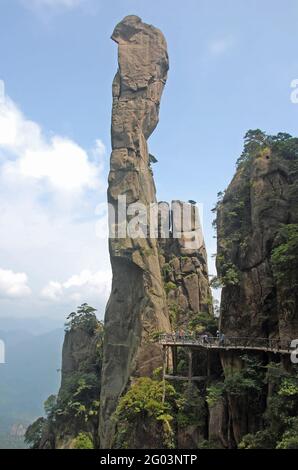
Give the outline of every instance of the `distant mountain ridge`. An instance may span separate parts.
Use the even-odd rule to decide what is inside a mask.
[[[44,317],[25,317],[23,318],[0,315],[0,331],[10,332],[11,331],[17,331],[22,330],[26,332],[34,335],[38,335],[46,333],[54,330],[63,327],[64,318],[56,318]]]

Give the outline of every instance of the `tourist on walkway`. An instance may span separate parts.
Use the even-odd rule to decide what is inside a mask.
[[[209,339],[207,334],[205,334],[201,337],[203,338],[203,341],[205,344],[209,344]]]

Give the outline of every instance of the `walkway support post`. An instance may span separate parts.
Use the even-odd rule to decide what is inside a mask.
[[[166,348],[166,374],[169,374],[169,370],[170,356],[169,358],[170,354],[170,349],[167,345]]]
[[[162,374],[163,388],[162,403],[166,402],[165,401],[166,391],[166,383],[165,378],[167,366],[167,351],[168,347],[167,346],[163,346],[163,370]]]
[[[207,376],[209,380],[211,373],[211,361],[210,352],[207,348]]]
[[[192,377],[192,350],[190,347],[188,350],[188,356],[189,360],[188,365],[189,365],[188,370],[188,377],[189,383],[191,383]]]
[[[173,375],[176,376],[177,374],[178,357],[177,350],[177,346],[173,346],[172,348],[173,364]]]

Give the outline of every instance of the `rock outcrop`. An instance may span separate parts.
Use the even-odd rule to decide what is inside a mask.
[[[66,332],[63,346],[61,374],[62,376],[61,385],[57,399],[58,404],[65,401],[65,396],[71,393],[76,393],[72,384],[78,382],[78,387],[81,380],[85,380],[86,376],[95,378],[91,381],[93,388],[88,384],[85,385],[90,387],[88,394],[88,401],[99,400],[101,377],[102,355],[102,328],[95,331],[89,331],[83,328],[77,328]],[[70,417],[64,421],[56,417],[55,432],[55,448],[72,448],[74,441],[78,434],[83,432],[88,433],[92,436],[94,447],[98,447],[98,436],[97,432],[98,422],[98,417],[95,413],[92,419],[86,419],[81,420]],[[75,399],[76,396],[70,396],[69,399]],[[78,393],[76,397],[80,401]]]
[[[100,430],[101,444],[102,448],[109,448],[113,446],[114,426],[111,418],[116,408],[119,397],[125,391],[133,377],[151,375],[154,369],[162,364],[162,354],[161,347],[152,341],[152,334],[161,331],[170,331],[167,303],[162,280],[157,240],[147,236],[151,227],[140,227],[140,236],[132,237],[126,232],[122,233],[123,226],[130,223],[138,208],[131,205],[140,203],[148,209],[150,204],[156,202],[155,189],[150,162],[147,140],[154,130],[158,122],[160,101],[166,80],[169,66],[166,41],[159,30],[142,22],[138,16],[128,16],[117,25],[111,38],[118,44],[118,56],[119,68],[113,84],[112,141],[108,196],[108,200],[116,215],[116,221],[110,223],[110,255],[113,274],[112,291],[106,310],[105,323],[104,355],[102,377]],[[119,198],[125,197],[125,211],[134,209],[132,215],[126,214],[122,221],[118,204]]]
[[[190,323],[198,313],[212,314],[212,296],[209,283],[207,256],[202,230],[197,207],[192,204],[179,201],[173,201],[171,211],[169,207],[170,221],[170,232],[168,237],[160,238],[159,242],[161,250],[161,254],[160,258],[167,297],[171,323],[173,330],[182,329],[187,332]],[[180,206],[186,213],[189,209],[191,215],[189,227],[177,223]],[[160,203],[164,211],[167,210],[165,203]],[[176,233],[177,225],[183,226]]]
[[[279,153],[269,142],[263,145],[258,153],[239,168],[227,190],[219,207],[217,223],[218,227],[218,251],[217,264],[219,276],[224,279],[224,287],[222,291],[221,312],[221,328],[229,336],[253,336],[257,338],[275,338],[287,341],[298,337],[297,297],[295,291],[291,291],[292,307],[283,303],[283,287],[275,278],[272,263],[273,250],[280,244],[280,230],[283,225],[298,224],[297,193],[298,174],[295,170],[295,154],[285,155]]]
[[[98,410],[101,382],[103,327],[102,323],[97,321],[95,315],[90,319],[78,325],[73,325],[67,329],[63,345],[61,373],[61,384],[58,395],[49,397],[51,403],[45,406],[48,419],[40,418],[43,422],[39,448],[46,449],[70,449],[74,447],[78,436],[82,433],[87,435],[95,448],[99,446],[98,433]]]
[[[258,130],[248,132],[243,158],[231,183],[218,205],[217,217],[218,239],[217,267],[219,276],[223,284],[221,304],[220,329],[228,337],[267,338],[276,339],[287,345],[298,336],[297,257],[293,251],[294,242],[298,248],[298,236],[290,238],[290,233],[298,233],[298,204],[297,140],[283,133],[274,137],[265,135]],[[258,402],[259,409],[251,413],[247,404],[247,397],[239,397],[228,394],[228,407],[230,427],[230,443],[239,444],[244,434],[257,432],[261,425],[260,418],[266,407],[267,396]],[[245,366],[236,352],[221,353],[221,361],[226,378],[241,371]],[[259,361],[265,366],[273,359],[265,352],[259,354]],[[282,277],[278,273],[278,263],[282,263]],[[283,244],[282,252],[275,251]],[[283,230],[289,235],[283,238]]]
[[[67,381],[73,377],[76,373],[83,372],[91,373],[99,377],[100,382],[100,374],[101,364],[99,346],[100,348],[101,339],[97,332],[85,330],[87,329],[80,327],[65,332],[65,335],[62,352],[61,383],[60,394],[63,389]]]

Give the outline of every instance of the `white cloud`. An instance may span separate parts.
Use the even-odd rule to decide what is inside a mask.
[[[63,288],[61,284],[57,282],[51,281],[50,281],[46,287],[42,290],[41,295],[42,297],[46,299],[55,301],[57,300],[61,297],[63,292]]]
[[[80,191],[85,188],[100,188],[100,172],[102,168],[100,162],[105,152],[104,144],[98,139],[95,144],[95,149],[90,157],[78,144],[67,138],[56,135],[48,139],[43,135],[41,127],[36,123],[27,119],[9,97],[4,97],[0,103],[0,150],[9,152],[15,158],[6,162],[1,172],[11,179],[18,179],[31,178],[42,183],[46,182],[52,188],[67,192]]]
[[[51,141],[50,145],[35,149],[30,147],[26,149],[23,155],[16,164],[10,165],[5,170],[9,172],[15,172],[23,177],[30,177],[38,180],[47,179],[50,184],[57,187],[58,189],[67,191],[80,190],[84,187],[95,188],[97,183],[97,170],[95,166],[89,162],[86,152],[73,142],[64,138],[54,137]]]
[[[107,274],[106,278],[111,277],[107,240],[96,237],[96,225],[101,216],[95,211],[96,206],[107,199],[104,189],[103,171],[105,151],[104,144],[99,140],[95,141],[92,151],[87,151],[67,137],[54,136],[48,140],[39,123],[30,121],[9,97],[0,102],[0,222],[1,244],[1,266],[9,267],[13,273],[25,272],[29,278],[32,295],[18,299],[0,288],[0,317],[8,308],[11,316],[59,316],[62,323],[66,314],[75,308],[79,302],[90,301],[102,314],[108,293],[105,287],[104,274],[95,274],[99,272]],[[84,281],[87,275],[79,276],[82,285],[65,287],[63,282],[48,282],[52,280],[64,280],[73,285],[72,273],[83,273],[85,269],[89,271],[88,280]],[[53,310],[53,299],[57,301]],[[43,290],[42,300],[39,293]],[[29,292],[25,287],[24,293]]]
[[[51,281],[41,290],[41,297],[48,300],[55,301],[59,301],[68,298],[78,302],[85,299],[92,299],[97,296],[107,300],[111,285],[111,274],[110,270],[93,272],[87,269],[80,271],[79,274],[71,276],[68,280],[62,283],[55,281]]]
[[[0,297],[19,298],[24,297],[30,295],[31,291],[28,285],[28,276],[24,273],[17,273],[10,270],[0,269]]]
[[[3,80],[0,80],[0,103],[2,103],[4,101],[5,97],[5,85]]]
[[[209,52],[213,55],[215,56],[219,56],[223,54],[229,50],[234,44],[234,39],[230,36],[226,36],[228,37],[224,37],[210,41],[208,45]]]

